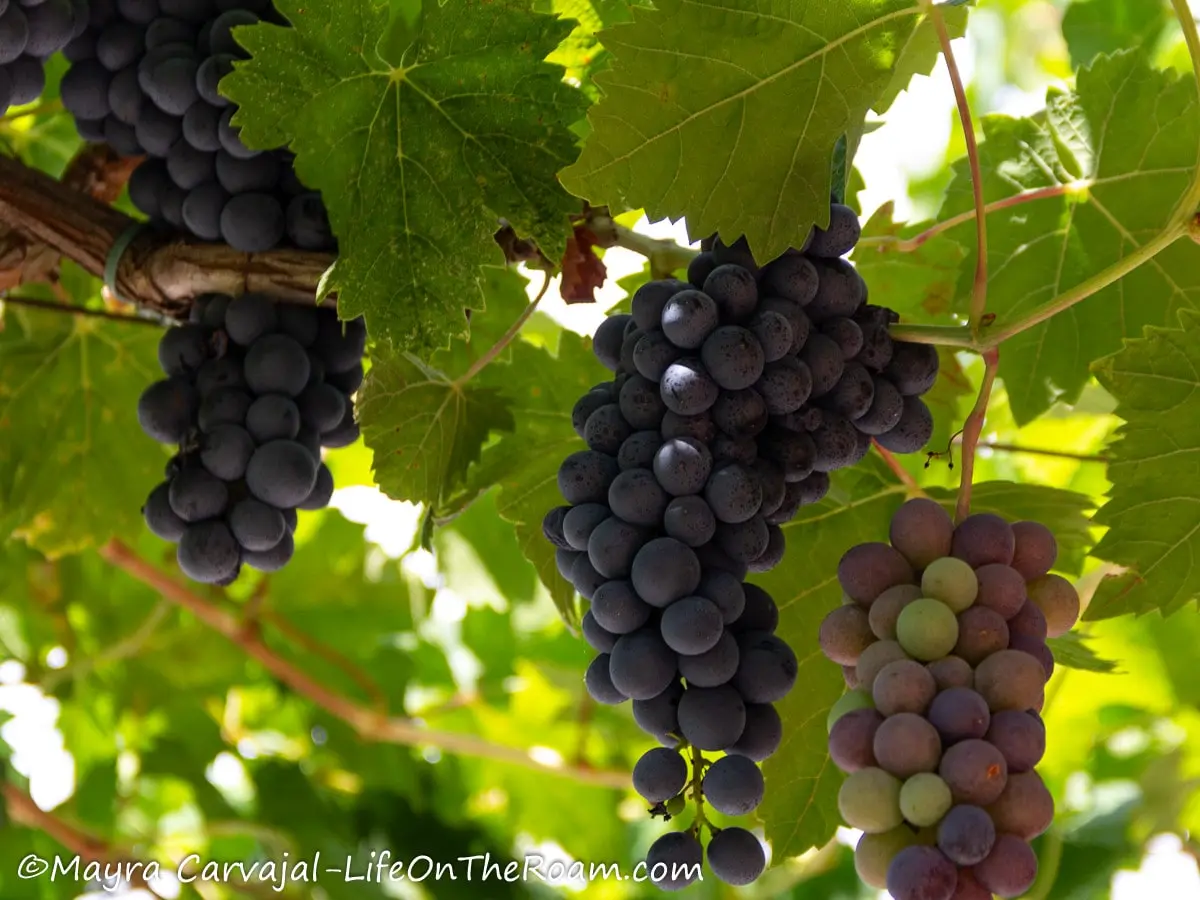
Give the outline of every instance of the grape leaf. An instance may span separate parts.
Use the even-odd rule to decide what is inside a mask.
[[[823,617],[840,603],[841,589],[835,575],[839,559],[851,546],[863,542],[888,540],[888,521],[905,499],[906,489],[873,457],[858,466],[835,474],[829,496],[819,504],[804,508],[784,529],[789,548],[783,562],[771,572],[751,579],[773,594],[781,609],[779,633],[796,652],[800,663],[797,687],[778,705],[784,724],[784,739],[779,751],[763,765],[768,787],[759,815],[776,858],[798,855],[827,841],[840,823],[836,799],[843,776],[828,758],[826,720],[828,710],[844,690],[841,670],[822,656],[818,648],[818,629]],[[1045,524],[1069,547],[1086,533],[1089,498],[1069,491],[1005,482],[985,482],[974,486],[972,511],[996,513],[1011,521],[1034,518]],[[952,512],[955,501],[953,491],[932,488],[928,494]]]
[[[513,415],[496,390],[450,377],[407,354],[396,354],[375,362],[358,398],[358,415],[366,444],[374,452],[374,472],[377,483],[391,498],[436,505],[462,481],[470,465],[478,459],[483,446],[493,431],[513,429]]]
[[[941,47],[935,24],[932,18],[927,15],[922,17],[915,28],[911,31],[899,52],[892,78],[883,94],[872,106],[873,111],[881,114],[887,111],[901,92],[905,91],[915,75],[929,75],[940,57]],[[965,6],[951,6],[943,4],[940,11],[951,40],[965,36],[969,8]]]
[[[746,235],[754,252],[766,259],[802,242],[813,225],[828,225],[832,151],[841,135],[861,129],[867,110],[889,88],[898,56],[915,25],[920,6],[907,0],[830,0],[797,4],[758,0],[748,2],[660,0],[655,11],[636,10],[633,23],[606,28],[599,37],[616,60],[594,79],[605,96],[587,115],[592,129],[579,160],[560,174],[568,189],[592,202],[645,210],[651,220],[685,217],[693,240],[717,231],[727,236]]]
[[[1086,637],[1079,632],[1073,631],[1058,637],[1048,639],[1047,644],[1053,653],[1056,664],[1084,671],[1103,673],[1113,673],[1117,671],[1117,663],[1098,655],[1091,647]]]
[[[1023,120],[994,115],[983,120],[985,140],[980,149],[985,197],[989,203],[1026,190],[1085,185],[1087,190],[1036,200],[989,214],[989,308],[1003,325],[1107,269],[1174,226],[1174,210],[1196,180],[1200,125],[1194,80],[1151,68],[1140,55],[1129,53],[1100,58],[1079,74],[1076,94],[1050,93],[1046,112]],[[1056,399],[1075,401],[1089,378],[1089,363],[1120,348],[1121,339],[1140,336],[1142,326],[1170,324],[1177,309],[1194,306],[1200,286],[1200,250],[1191,241],[1178,241],[1156,257],[1083,302],[1004,342],[1000,366],[1016,421],[1023,425],[1047,410]],[[940,218],[946,219],[972,209],[970,178],[965,164],[959,163]],[[975,250],[963,266],[957,294],[961,305],[970,292]],[[970,221],[954,229],[962,243],[974,248]]]
[[[160,331],[137,324],[118,324],[98,319],[20,309],[8,306],[0,333],[0,533],[21,538],[48,556],[59,556],[102,543],[115,534],[138,533],[142,527],[139,510],[149,491],[161,477],[166,458],[142,432],[137,420],[137,399],[148,384],[163,377],[158,368],[156,349]]]
[[[931,223],[903,225],[894,222],[894,202],[888,200],[863,225],[861,238],[852,255],[853,262],[874,295],[886,299],[886,305],[899,314],[903,322],[914,314],[940,315],[952,309],[967,248],[953,238],[941,237],[901,250],[895,245],[921,235]]]
[[[751,578],[775,598],[780,608],[779,634],[795,651],[800,663],[796,688],[777,706],[783,720],[784,736],[779,750],[762,766],[768,787],[758,812],[775,859],[796,856],[825,843],[841,823],[836,800],[843,776],[828,756],[826,721],[828,710],[845,689],[840,668],[824,658],[818,647],[818,628],[825,615],[840,603],[841,589],[836,577],[837,562],[852,545],[887,538],[887,521],[903,501],[905,488],[873,461],[834,475],[834,489],[825,501],[803,509],[783,530],[789,546],[783,562],[769,573]]]
[[[383,348],[372,355],[373,365],[358,396],[357,413],[366,446],[373,452],[376,483],[392,498],[439,506],[463,484],[468,471],[493,432],[513,430],[514,420],[508,403],[496,386],[488,386],[468,373],[527,307],[526,282],[515,270],[485,267],[480,270],[487,312],[473,317],[472,333],[467,341],[453,341],[449,347],[432,355],[427,363],[407,353],[395,353]]]
[[[1062,32],[1066,41],[1072,64],[1077,67],[1087,64],[1097,55],[1130,49],[1148,53],[1154,48],[1170,19],[1170,5],[1162,0],[1077,0],[1067,7],[1062,23]]]
[[[590,340],[564,333],[556,355],[524,343],[516,345],[510,366],[490,368],[483,373],[483,381],[503,383],[517,423],[513,433],[485,449],[480,464],[471,472],[468,495],[475,495],[498,484],[497,512],[514,525],[522,552],[534,566],[567,624],[577,625],[578,615],[573,586],[559,575],[555,562],[555,549],[544,536],[540,525],[548,510],[563,504],[556,477],[560,464],[569,454],[587,448],[571,426],[571,412],[575,402],[606,374],[590,353]]]
[[[376,45],[388,25],[388,7],[373,0],[340,0],[336,4],[280,0],[278,7],[294,28],[262,24],[238,30],[237,38],[254,56],[221,82],[223,90],[242,107],[236,119],[248,144],[262,148],[289,144],[297,154],[296,169],[303,182],[322,191],[339,244],[339,259],[327,279],[338,294],[342,317],[365,315],[372,335],[417,352],[445,346],[449,338],[465,333],[464,308],[479,308],[479,265],[503,261],[491,237],[501,216],[553,258],[561,257],[569,231],[567,215],[579,207],[558,185],[554,173],[576,156],[575,139],[567,126],[582,116],[582,95],[562,82],[562,69],[542,61],[570,30],[573,23],[530,12],[527,0],[454,0],[424,3],[422,23],[398,66],[389,65]]]
[[[1200,571],[1194,562],[1200,550],[1200,489],[1196,474],[1200,465],[1200,314],[1186,310],[1179,315],[1180,328],[1147,328],[1143,339],[1127,341],[1123,350],[1096,363],[1096,376],[1118,401],[1117,414],[1126,421],[1110,451],[1108,474],[1112,487],[1108,501],[1097,513],[1095,522],[1109,529],[1091,553],[1128,570],[1101,583],[1084,617],[1093,620],[1159,611],[1166,617],[1200,597]]]

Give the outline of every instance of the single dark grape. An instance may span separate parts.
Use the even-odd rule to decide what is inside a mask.
[[[933,428],[933,418],[928,408],[918,397],[905,397],[904,402],[904,410],[897,424],[890,430],[874,437],[883,448],[895,453],[914,453],[924,448],[932,436]]]
[[[646,542],[649,535],[645,529],[612,515],[596,526],[589,536],[587,556],[593,569],[605,579],[629,577],[636,556]]]
[[[814,256],[828,258],[841,257],[854,248],[861,234],[861,229],[857,214],[850,207],[836,203],[831,205],[829,226],[825,229],[815,228],[806,252]]]
[[[318,462],[304,447],[294,441],[286,440],[275,440],[261,445],[253,454],[246,469],[246,484],[252,494],[262,501],[278,508],[295,507],[308,497],[316,483]]]
[[[703,750],[723,750],[735,744],[741,736],[746,723],[746,704],[740,692],[733,685],[727,684],[713,688],[689,687],[680,698],[677,709],[678,723],[682,736],[694,746]]]
[[[610,315],[603,321],[594,334],[592,348],[597,360],[609,370],[616,372],[620,363],[621,351],[626,325],[633,319],[629,315]]]
[[[681,890],[696,881],[701,875],[703,851],[699,841],[689,832],[671,832],[657,839],[650,847],[645,863],[646,871],[654,885],[661,890],[671,892]]]
[[[638,328],[647,331],[660,328],[664,309],[669,299],[677,293],[687,288],[686,284],[675,279],[665,279],[648,282],[637,289],[631,301],[632,316]]]
[[[766,632],[745,632],[738,635],[740,658],[738,671],[731,683],[748,703],[773,703],[783,698],[792,689],[798,673],[798,662],[794,653],[786,643],[774,635]]]
[[[818,286],[818,275],[813,263],[803,256],[795,254],[787,254],[768,264],[761,274],[761,287],[764,295],[783,298],[804,306],[810,303],[817,294]]]
[[[693,656],[706,652],[716,646],[724,631],[724,623],[721,611],[712,601],[700,596],[689,596],[671,603],[663,612],[660,623],[660,630],[667,645],[680,654]]]
[[[653,464],[653,475],[666,493],[676,497],[700,493],[705,487],[712,469],[712,457],[707,446],[692,438],[675,438],[665,441],[656,453]]]
[[[180,540],[177,552],[177,561],[184,573],[194,581],[210,584],[221,584],[235,577],[243,558],[238,545],[226,524],[218,520],[198,522],[189,526]]]
[[[614,686],[610,674],[610,654],[602,652],[594,658],[585,673],[585,686],[592,699],[602,704],[609,705],[618,705],[628,699],[621,691]]]
[[[651,617],[653,609],[638,597],[630,582],[626,580],[610,580],[596,590],[591,601],[591,611],[597,623],[614,635],[629,634],[641,628]]]
[[[625,695],[634,699],[648,700],[663,692],[677,675],[676,670],[675,654],[663,640],[656,627],[647,626],[634,632],[619,637],[612,651],[610,662],[610,672],[613,684]]]
[[[163,540],[178,542],[187,530],[187,522],[175,513],[171,507],[169,499],[170,484],[165,482],[156,487],[150,494],[142,509],[143,516],[149,530]]]
[[[716,532],[716,519],[709,505],[701,496],[694,496],[677,497],[671,500],[663,514],[663,527],[667,535],[693,548],[701,546],[712,540]]]
[[[675,293],[667,301],[663,309],[661,324],[663,332],[673,344],[682,349],[699,349],[709,334],[719,325],[719,307],[713,298],[700,291],[687,289]]]
[[[656,538],[645,544],[638,552],[633,562],[631,580],[639,596],[650,605],[662,608],[681,598],[692,594],[700,584],[701,568],[699,560],[692,549],[672,538]]]

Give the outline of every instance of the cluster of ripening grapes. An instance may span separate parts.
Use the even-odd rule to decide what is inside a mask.
[[[333,477],[321,458],[321,449],[347,446],[358,438],[352,397],[362,382],[366,332],[361,320],[340,323],[334,310],[275,303],[260,294],[245,294],[235,298],[213,294],[196,298],[189,323],[166,330],[159,344],[159,360],[166,378],[149,386],[140,399],[137,412],[144,431],[158,442],[179,446],[166,468],[166,480],[152,491],[142,511],[148,526],[159,537],[177,543],[178,563],[186,575],[197,582],[228,585],[238,577],[243,564],[264,571],[276,571],[291,559],[298,509],[314,510],[326,507],[334,490]]]
[[[632,297],[632,315],[611,315],[594,335],[594,354],[615,376],[578,400],[571,419],[588,448],[565,459],[557,479],[566,504],[548,512],[542,527],[556,548],[558,569],[591,604],[582,621],[584,636],[598,653],[586,673],[587,689],[598,702],[615,705],[631,698],[636,721],[666,746],[645,753],[634,768],[634,784],[655,815],[676,816],[693,797],[697,814],[689,830],[667,833],[652,845],[647,860],[660,887],[677,890],[695,878],[704,855],[717,878],[739,886],[755,880],[766,865],[763,846],[749,830],[709,823],[704,806],[730,817],[750,814],[763,799],[764,783],[758,764],[775,752],[783,734],[774,705],[792,689],[798,669],[795,654],[776,634],[777,605],[761,588],[743,582],[748,573],[768,571],[782,560],[786,543],[781,528],[803,505],[819,502],[829,490],[829,472],[858,462],[875,438],[898,453],[919,450],[929,439],[932,421],[920,397],[935,382],[939,365],[935,350],[890,339],[891,312],[866,304],[866,285],[853,267],[841,259],[859,239],[858,221],[852,209],[834,204],[829,230],[815,230],[802,250],[791,250],[760,268],[743,239],[728,246],[717,240],[690,264],[687,283],[672,279],[648,282]]]
[[[848,691],[830,711],[830,758],[847,776],[839,793],[839,808],[845,823],[864,832],[854,855],[859,876],[870,886],[888,890],[895,900],[985,900],[1017,897],[1029,890],[1037,875],[1037,857],[1028,843],[1049,828],[1055,812],[1052,797],[1034,768],[1045,752],[1046,732],[1039,714],[1055,661],[1045,639],[1067,633],[1078,618],[1081,602],[1071,582],[1051,572],[1058,548],[1051,532],[1036,522],[1009,523],[993,514],[973,514],[955,527],[947,512],[932,500],[916,499],[902,505],[890,524],[890,542],[855,546],[842,557],[837,573],[846,601],[823,621],[819,642],[826,657],[843,666]]]
[[[151,219],[209,241],[221,241],[242,252],[259,252],[286,244],[306,250],[332,252],[337,248],[320,194],[305,188],[296,177],[293,155],[283,150],[259,151],[247,148],[231,121],[237,107],[218,92],[218,82],[232,70],[234,61],[248,56],[233,36],[233,29],[262,21],[287,25],[268,0],[80,0],[91,5],[90,19],[63,52],[73,62],[62,83],[62,98],[84,140],[108,144],[121,156],[147,156],[130,178],[129,191],[134,205]],[[46,6],[68,0],[47,0]]]

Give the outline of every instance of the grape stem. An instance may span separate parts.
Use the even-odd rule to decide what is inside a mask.
[[[983,353],[985,368],[980,392],[975,404],[964,425],[963,431],[961,455],[961,479],[956,508],[956,521],[960,522],[969,515],[971,494],[976,452],[986,417],[987,410],[999,363],[999,348],[990,348]]]
[[[114,863],[130,861],[128,854],[115,848],[99,838],[85,832],[55,815],[41,809],[27,793],[14,784],[6,783],[0,787],[11,820],[43,833],[82,859],[89,862]],[[146,883],[139,870],[134,872],[131,887],[146,888]]]
[[[963,82],[954,54],[950,37],[940,7],[930,3],[929,14],[935,26],[954,92],[956,104],[965,140],[974,200],[977,244],[976,264],[970,309],[969,326],[972,337],[978,341],[986,309],[988,278],[988,250],[987,217],[977,139],[975,133],[970,109]]]
[[[916,480],[903,466],[895,455],[881,445],[876,440],[872,438],[872,446],[887,466],[902,484],[906,487],[909,498],[925,496],[925,492]]]
[[[510,343],[516,338],[523,327],[536,310],[547,291],[551,282],[552,276],[551,271],[545,271],[543,283],[537,295],[525,308],[509,328],[494,345],[485,352],[464,374],[454,381],[454,386],[460,388],[470,381],[499,356]]]
[[[141,315],[123,313],[107,310],[94,309],[19,295],[7,294],[0,297],[0,304],[28,307],[61,314],[102,319],[129,324],[154,326],[159,328],[163,327],[163,322],[160,318]]]
[[[1108,463],[1109,457],[1103,454],[1090,454],[1042,448],[1027,447],[998,442],[980,442],[977,447],[1000,453],[1039,456],[1090,463]],[[955,444],[962,443],[955,440]]]
[[[712,828],[704,813],[703,787],[703,777],[705,762],[702,751],[693,745],[691,749],[692,772],[691,792],[696,811],[696,816],[691,828],[695,836],[699,841],[702,827]]]
[[[1047,900],[1057,879],[1064,849],[1064,834],[1060,825],[1054,824],[1047,832],[1042,842],[1036,881],[1030,890],[1025,896],[1024,900]]]
[[[227,639],[293,691],[348,725],[365,741],[416,747],[433,747],[447,752],[502,762],[600,787],[627,789],[630,785],[630,773],[554,762],[532,755],[522,748],[495,744],[473,735],[431,729],[409,718],[382,715],[376,710],[363,706],[327,686],[268,646],[257,629],[193,591],[142,558],[120,540],[114,540],[97,551],[101,557],[133,578],[158,592],[163,598],[188,611],[200,622]]]
[[[915,252],[932,239],[959,226],[974,221],[979,213],[973,208],[938,222],[910,238],[901,238],[895,235],[863,236],[855,247],[856,253],[863,248],[876,248],[880,252],[891,252],[910,253]],[[1068,184],[1059,184],[1017,194],[984,205],[985,215],[1031,202],[1063,196],[1086,194],[1090,181],[1081,181]]]
[[[668,239],[655,238],[640,234],[615,222],[603,208],[590,210],[585,223],[597,238],[597,245],[603,247],[617,246],[645,256],[649,260],[652,278],[667,278],[677,271],[686,268],[698,252]]]
[[[55,100],[53,101],[48,101],[32,107],[20,109],[9,112],[0,118],[0,122],[6,123],[28,117],[60,112],[64,109],[61,100]]]

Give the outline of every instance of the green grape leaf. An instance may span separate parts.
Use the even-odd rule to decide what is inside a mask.
[[[381,489],[394,499],[436,505],[462,482],[493,431],[510,430],[515,426],[512,413],[496,390],[450,377],[406,354],[397,354],[375,361],[359,395],[357,413],[367,446],[374,452],[374,475]]]
[[[582,94],[562,82],[562,69],[543,61],[569,31],[573,23],[530,12],[527,0],[453,0],[424,3],[421,23],[397,67],[384,60],[376,45],[387,29],[389,8],[375,0],[340,0],[336,4],[282,0],[276,5],[294,28],[263,24],[237,30],[237,38],[253,55],[222,82],[222,89],[241,106],[236,120],[247,143],[260,148],[291,145],[301,181],[322,191],[339,244],[338,263],[325,280],[338,292],[339,312],[345,319],[365,314],[371,335],[417,353],[437,348],[467,331],[463,310],[480,308],[479,265],[503,261],[492,235],[501,216],[553,258],[561,257],[569,231],[568,215],[579,207],[557,184],[555,172],[576,157],[575,139],[568,126],[583,115]]]
[[[1174,211],[1197,177],[1197,148],[1200,144],[1200,116],[1194,80],[1154,69],[1137,53],[1100,58],[1079,73],[1075,95],[1050,93],[1046,112],[1025,120],[993,115],[984,119],[981,152],[985,199],[990,203],[1024,191],[1052,188],[1068,189],[1066,194],[1027,202],[994,212],[988,219],[989,280],[988,307],[1000,327],[1090,279],[1174,228]],[[1169,325],[1180,308],[1194,308],[1200,285],[1200,249],[1189,241],[1177,241],[1144,265],[1080,303],[1004,342],[1000,365],[1016,422],[1023,425],[1047,410],[1055,400],[1075,401],[1088,380],[1091,362],[1120,348],[1122,339],[1138,337],[1144,325]],[[960,161],[941,216],[945,220],[973,209],[969,172]],[[975,256],[972,221],[952,229],[972,251],[963,266],[957,294],[961,305],[969,295]]]
[[[915,75],[930,75],[940,56],[941,48],[935,24],[932,18],[926,14],[909,34],[898,55],[892,78],[883,94],[872,106],[873,111],[882,114],[889,109],[901,92],[907,88]],[[940,10],[948,33],[952,40],[964,36],[967,30],[968,7],[943,5]]]
[[[1170,5],[1164,0],[1077,0],[1067,7],[1062,23],[1062,30],[1073,66],[1084,66],[1098,55],[1129,49],[1148,52],[1154,48],[1171,17]]]
[[[861,129],[867,110],[889,87],[898,58],[917,21],[921,6],[906,0],[821,0],[800,5],[758,0],[738,4],[660,0],[655,11],[636,10],[633,23],[606,28],[599,38],[616,59],[594,79],[605,96],[587,115],[592,129],[579,160],[560,174],[565,187],[592,202],[645,210],[651,220],[685,217],[693,239],[717,232],[727,236],[746,235],[754,252],[764,260],[802,243],[813,225],[828,225],[832,154],[838,138]]]
[[[837,562],[852,545],[887,538],[887,522],[905,498],[905,488],[874,461],[836,474],[829,498],[803,509],[783,530],[789,547],[783,562],[771,572],[750,579],[772,594],[781,609],[778,633],[796,653],[800,664],[796,687],[777,707],[783,720],[784,736],[779,750],[763,764],[768,789],[758,813],[775,858],[794,857],[826,842],[841,823],[836,800],[843,776],[828,756],[826,720],[829,709],[845,689],[841,669],[820,654],[817,631],[823,618],[840,603],[841,589],[836,577]]]
[[[1117,672],[1118,667],[1116,662],[1099,656],[1091,647],[1086,636],[1073,630],[1059,637],[1047,639],[1047,644],[1053,653],[1056,664],[1079,670],[1106,674]]]
[[[1143,339],[1127,341],[1123,350],[1098,362],[1094,370],[1101,383],[1118,400],[1117,413],[1125,421],[1111,450],[1108,474],[1112,487],[1108,500],[1095,517],[1108,531],[1092,551],[1093,555],[1123,567],[1126,571],[1102,581],[1084,617],[1093,620],[1159,611],[1166,617],[1200,597],[1200,572],[1193,562],[1200,552],[1200,494],[1196,476],[1200,460],[1200,314],[1186,310],[1179,315],[1180,328],[1147,328]]]
[[[449,347],[432,355],[427,364],[411,354],[381,349],[372,355],[373,365],[358,396],[357,413],[366,446],[372,451],[376,482],[391,498],[439,506],[462,485],[470,468],[493,433],[512,430],[515,423],[509,403],[494,386],[488,386],[471,374],[471,369],[498,341],[528,306],[525,280],[515,270],[487,267],[480,270],[487,311],[473,317],[472,333],[467,341],[453,341]]]
[[[867,283],[873,296],[886,297],[886,305],[899,314],[902,322],[915,314],[940,315],[952,310],[967,248],[953,238],[938,236],[914,246],[902,243],[919,237],[932,223],[902,225],[894,222],[894,203],[888,200],[863,225],[861,238],[852,255],[854,264]]]
[[[156,347],[161,332],[137,323],[119,324],[92,318],[26,310],[8,306],[0,333],[0,533],[21,538],[48,556],[60,556],[102,543],[115,534],[136,534],[143,528],[139,509],[155,483],[161,479],[166,458],[142,432],[137,419],[138,397],[149,384],[163,377],[157,365]]]
[[[497,512],[514,526],[523,555],[531,561],[567,625],[576,626],[579,617],[573,586],[559,575],[555,562],[555,549],[543,535],[541,523],[547,511],[564,503],[556,480],[561,462],[570,454],[587,448],[571,427],[571,412],[576,401],[607,373],[598,366],[590,350],[590,341],[564,332],[556,355],[523,343],[516,346],[510,366],[490,367],[482,376],[483,382],[502,384],[517,423],[513,433],[485,449],[480,464],[472,470],[468,495],[476,495],[498,484],[499,491],[496,503]]]
[[[856,467],[834,474],[831,492],[823,502],[804,508],[784,529],[789,552],[777,569],[752,579],[770,592],[780,606],[779,634],[796,652],[800,664],[797,686],[778,706],[784,725],[784,739],[779,751],[763,765],[768,789],[758,813],[776,857],[796,856],[827,841],[840,823],[836,799],[843,776],[828,758],[826,721],[828,710],[845,689],[840,668],[824,658],[817,647],[820,621],[841,602],[841,589],[835,575],[839,559],[851,546],[868,541],[887,541],[889,519],[906,498],[906,488],[873,456]],[[1007,482],[983,482],[973,488],[972,512],[993,512],[1011,521],[1034,518],[1045,524],[1069,547],[1086,532],[1089,498],[1069,491]],[[928,494],[952,512],[956,500],[953,491],[932,488]]]

